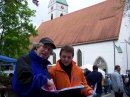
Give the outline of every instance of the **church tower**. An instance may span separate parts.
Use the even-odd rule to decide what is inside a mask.
[[[49,16],[49,20],[51,20],[58,17],[65,15],[68,13],[68,5],[66,1],[67,0],[50,0],[48,7],[48,10],[49,14],[48,12]]]

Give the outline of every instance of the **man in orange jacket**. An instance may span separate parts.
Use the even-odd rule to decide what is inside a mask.
[[[54,66],[49,69],[49,74],[50,72],[51,78],[52,78],[57,89],[60,89],[58,90],[65,88],[76,86],[80,85],[80,83],[84,83],[82,84],[87,87],[81,94],[81,92],[77,92],[69,93],[70,94],[64,93],[66,94],[61,95],[61,97],[85,97],[89,95],[93,94],[93,91],[91,87],[89,86],[88,85],[85,78],[83,73],[81,69],[77,66],[75,62],[72,60],[74,55],[74,48],[72,46],[66,45],[65,46],[61,48],[60,53],[60,58],[57,62],[55,66]]]

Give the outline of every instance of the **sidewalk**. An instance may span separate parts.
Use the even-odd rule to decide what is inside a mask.
[[[111,90],[111,93],[106,94],[104,93],[103,92],[102,97],[116,97],[114,96],[114,92],[115,91]],[[129,97],[124,93],[123,93],[123,97]]]

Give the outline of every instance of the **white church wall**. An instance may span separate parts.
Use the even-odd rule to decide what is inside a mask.
[[[74,59],[77,63],[77,54],[76,54],[78,49],[80,49],[82,53],[82,65],[89,64],[87,63],[94,65],[94,63],[98,57],[102,57],[106,63],[107,65],[108,70],[109,74],[111,72],[113,72],[114,64],[114,52],[113,47],[114,49],[113,44],[113,42],[109,41],[110,42],[104,42],[89,44],[77,46],[74,46],[75,50],[75,55]]]
[[[48,7],[48,14],[55,9],[56,9],[56,5],[54,4]]]
[[[56,9],[58,9],[66,13],[68,13],[68,6],[58,3],[56,7]],[[63,9],[62,7],[63,5]]]
[[[126,67],[123,63],[123,59],[124,51],[122,53],[118,53],[117,49],[115,47],[115,65],[119,65],[121,68],[121,73],[125,73],[126,69]],[[120,46],[117,40],[115,43],[116,46]],[[123,50],[122,47],[121,49]]]
[[[106,41],[108,42],[104,42],[89,44],[76,46],[72,46],[74,47],[74,57],[73,59],[76,63],[77,61],[77,53],[78,49],[80,49],[82,53],[82,65],[89,64],[87,63],[94,65],[94,63],[98,57],[102,57],[106,63],[107,67],[107,73],[112,73],[114,70],[114,66],[116,65],[120,65],[122,69],[121,68],[121,73],[126,73],[127,66],[123,64],[123,59],[125,59],[123,55],[123,53],[118,53],[117,49],[115,48],[114,49],[114,43],[115,43],[116,46],[118,43],[118,41],[114,41],[114,42],[113,44],[113,41]],[[62,48],[58,48],[55,50],[54,51],[56,54],[56,60],[59,60],[60,56],[59,58],[60,49]],[[51,62],[52,64],[53,62],[53,56],[50,56],[49,59]],[[115,56],[114,54],[114,50],[115,49]]]
[[[130,70],[130,44],[127,43],[126,41],[128,41],[130,43],[130,17],[128,19],[128,16],[124,16],[122,20],[121,29],[120,28],[120,33],[118,41],[118,45],[120,46],[123,51],[122,58],[121,63],[122,61],[122,72],[123,70],[125,74],[126,73],[126,69]],[[130,15],[130,10],[128,11],[129,13]]]
[[[48,7],[49,7],[55,4],[56,1],[52,0],[50,0],[49,3]]]
[[[121,73],[126,73],[127,68],[128,69],[130,70],[130,44],[129,44],[125,42],[128,41],[130,43],[130,16],[129,18],[127,17],[123,17],[120,29],[120,31],[118,40],[110,41],[95,43],[80,45],[76,46],[72,46],[74,47],[74,56],[73,60],[77,62],[77,53],[78,49],[80,49],[82,53],[82,65],[89,64],[87,63],[94,65],[94,63],[98,57],[102,57],[106,63],[107,65],[108,73],[112,73],[114,70],[114,66],[116,65],[120,65],[121,67]],[[57,48],[57,49],[53,51],[56,53],[56,60],[60,59],[59,58],[59,53],[61,48]],[[114,43],[116,46],[120,46],[123,52],[124,53],[118,53],[117,49],[115,48]],[[51,56],[50,55],[49,59],[52,63],[53,61],[53,57]],[[60,4],[56,7],[59,8],[61,5]],[[115,49],[115,54],[114,52]]]
[[[75,54],[73,59],[77,62],[77,53],[78,49],[80,49],[82,53],[82,65],[84,65],[88,63],[94,65],[94,63],[98,57],[102,57],[106,63],[107,65],[108,73],[112,73],[114,70],[114,65],[119,65],[121,66],[121,73],[126,73],[127,68],[128,69],[130,70],[130,46],[127,42],[127,52],[126,49],[126,45],[125,40],[130,41],[130,29],[125,26],[127,18],[124,17],[122,21],[122,25],[121,26],[119,38],[118,40],[96,43],[89,44],[76,46],[73,46],[74,48],[75,53],[73,54]],[[56,60],[60,59],[59,58],[60,47],[53,51],[56,53]],[[115,48],[114,47],[114,42],[116,46],[120,46],[123,52],[124,53],[118,53],[117,49]],[[53,62],[53,58],[52,56],[48,59],[52,61],[50,62]],[[114,48],[115,50],[115,58],[114,57]],[[114,58],[115,60],[114,62]],[[115,64],[113,63],[115,62]]]
[[[84,65],[88,63],[94,65],[94,63],[98,57],[102,57],[106,63],[107,64],[108,72],[109,73],[113,72],[114,68],[114,51],[113,42],[111,41],[106,41],[108,42],[104,42],[89,44],[76,46],[72,46],[74,47],[74,57],[73,59],[76,63],[77,61],[77,53],[78,49],[80,49],[82,53],[82,65]],[[54,51],[56,54],[56,60],[60,59],[59,58],[60,49],[62,48],[58,48],[55,50]],[[48,59],[52,62],[53,62],[53,58],[52,56]]]
[[[51,55],[48,59],[51,63],[52,65],[53,63],[53,56]]]
[[[55,14],[56,4],[54,4],[48,8],[48,15],[49,19],[47,20],[51,20],[51,16],[53,13],[53,18],[55,18],[56,12]]]
[[[68,12],[68,7],[62,4],[59,4],[59,2],[56,6],[56,11],[55,9],[56,12],[54,14],[54,18],[60,17],[61,13],[64,15],[66,15]],[[63,6],[63,10],[62,8]]]
[[[51,20],[51,14],[53,14],[53,19],[59,17],[60,17],[61,13],[64,15],[66,15],[68,12],[68,6],[58,3],[56,3],[54,4],[48,8],[48,12],[50,12],[48,14]]]
[[[56,55],[56,61],[59,60],[60,56],[59,58],[60,49],[62,48],[58,48],[52,51],[54,51]],[[48,60],[53,64],[53,56],[51,55]]]

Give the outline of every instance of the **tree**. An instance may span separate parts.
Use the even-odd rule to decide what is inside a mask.
[[[32,2],[37,6],[40,4],[38,2],[40,1],[36,0],[32,0]]]
[[[21,55],[27,53],[29,51],[29,47],[31,44],[30,39],[29,41],[30,36],[35,36],[39,35],[37,33],[36,26],[32,26],[34,25],[31,23],[30,17],[35,16],[35,12],[37,11],[29,9],[28,4],[29,3],[25,0],[22,0],[22,2],[16,2],[16,0],[8,0],[8,2],[4,2],[2,9],[1,19],[2,25],[1,24],[0,29],[3,29],[4,26],[4,31],[2,35],[1,36],[1,40],[4,40],[4,49],[2,54],[3,54],[10,57],[17,58]]]
[[[126,12],[127,11],[130,10],[130,0],[117,0],[117,2],[119,2],[120,4],[119,6],[117,6],[117,9],[121,9],[121,8],[124,8],[124,11]],[[124,6],[124,3],[125,3],[125,6]],[[125,14],[127,14],[125,13]]]
[[[115,7],[119,10],[123,8],[124,10],[124,17],[127,17],[128,19],[126,24],[125,24],[127,28],[130,28],[130,0],[116,0],[118,1],[120,5]],[[124,4],[125,2],[125,6]]]
[[[36,0],[32,0],[32,2],[37,6],[40,4],[38,2],[40,1]],[[22,0],[14,0],[18,2],[24,1]],[[8,1],[9,0],[7,0],[7,1]]]

